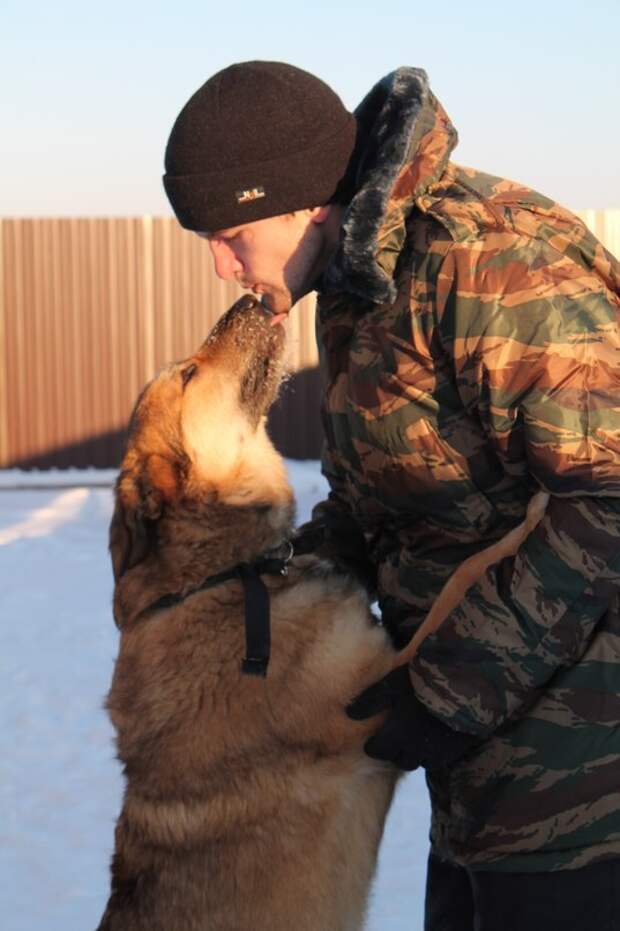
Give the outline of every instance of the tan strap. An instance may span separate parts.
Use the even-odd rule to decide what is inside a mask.
[[[549,493],[540,491],[535,494],[529,503],[524,521],[496,543],[464,561],[446,582],[425,619],[405,648],[398,653],[394,662],[394,668],[412,660],[421,644],[428,635],[436,631],[443,622],[463,599],[466,593],[483,575],[490,566],[516,553],[526,538],[541,520],[545,512],[549,499]]]

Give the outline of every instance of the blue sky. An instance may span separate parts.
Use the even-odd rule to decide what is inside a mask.
[[[267,0],[261,2],[108,0],[105,4],[71,0],[0,0],[0,125],[0,215],[164,215],[170,212],[161,187],[163,151],[174,118],[188,97],[214,72],[234,61],[256,58],[290,61],[315,73],[332,85],[351,109],[381,76],[402,64],[426,68],[431,84],[458,129],[461,140],[453,158],[461,163],[522,181],[576,209],[620,207],[620,3],[616,0],[592,0],[588,5],[574,0],[523,0],[518,5],[478,0],[375,3],[314,1],[304,5]]]

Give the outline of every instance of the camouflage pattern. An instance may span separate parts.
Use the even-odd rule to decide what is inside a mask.
[[[361,106],[374,108],[379,153],[386,148],[386,112],[392,107],[391,149],[405,153],[403,164],[383,165],[381,214],[367,214],[378,198],[352,204],[344,225],[344,243],[324,281],[316,318],[324,383],[325,473],[332,487],[328,500],[317,507],[313,518],[344,536],[362,530],[368,554],[378,569],[378,597],[385,621],[401,645],[421,622],[447,577],[468,556],[500,538],[522,519],[529,499],[541,487],[552,495],[546,516],[515,557],[493,566],[419,653],[410,670],[416,693],[429,710],[455,729],[479,735],[485,741],[449,772],[428,773],[433,808],[432,841],[437,852],[478,869],[533,871],[573,868],[620,853],[620,266],[574,215],[524,186],[457,166],[448,160],[456,137],[444,111],[424,86],[415,119],[400,130],[398,100],[413,69],[401,69],[376,88]],[[368,294],[376,296],[388,280],[386,300],[364,297],[363,277],[350,258],[371,254],[377,266],[369,272]],[[367,195],[372,172],[360,184],[361,200]],[[408,145],[392,139],[401,131],[409,134]]]

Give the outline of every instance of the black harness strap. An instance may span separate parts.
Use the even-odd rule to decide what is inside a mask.
[[[140,613],[139,618],[177,604],[196,593],[216,586],[226,581],[237,579],[242,582],[244,592],[246,655],[242,661],[241,667],[243,674],[265,677],[270,657],[271,638],[270,633],[270,601],[268,589],[261,578],[261,574],[286,575],[293,552],[293,545],[287,540],[280,549],[285,548],[285,555],[268,554],[251,563],[241,563],[231,569],[206,578],[201,584],[183,594],[167,594]]]
[[[245,616],[246,656],[242,661],[241,668],[244,674],[265,677],[270,656],[270,605],[269,592],[257,571],[252,565],[240,564],[237,569],[244,588]]]

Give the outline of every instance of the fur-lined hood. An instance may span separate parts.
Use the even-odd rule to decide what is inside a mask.
[[[323,295],[345,291],[378,303],[395,297],[393,273],[405,236],[406,219],[415,203],[444,172],[451,152],[457,143],[457,134],[445,112],[430,90],[426,73],[421,69],[402,67],[389,74],[376,84],[354,112],[360,129],[352,162],[354,195],[345,213],[339,246],[322,279],[320,290]]]

